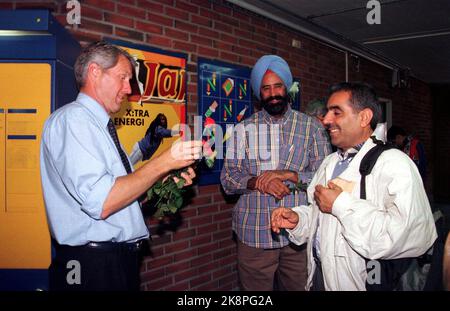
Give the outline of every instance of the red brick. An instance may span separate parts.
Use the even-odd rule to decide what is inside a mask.
[[[234,253],[232,249],[228,248],[229,249],[222,249],[216,252],[213,256],[214,260],[220,259],[233,254]]]
[[[176,285],[165,288],[165,290],[170,291],[186,291],[190,289],[189,287],[189,283],[187,280],[186,282],[178,283]]]
[[[215,49],[209,48],[203,46],[199,46],[198,49],[198,54],[205,57],[216,58],[219,56],[219,52]]]
[[[220,58],[226,60],[226,61],[237,62],[239,61],[239,59],[238,55],[230,53],[229,53],[222,51],[220,54]]]
[[[219,37],[219,32],[209,29],[201,27],[199,27],[199,31],[198,34],[205,37],[212,38],[214,39]]]
[[[231,219],[232,213],[231,215],[231,211],[226,211],[213,215],[213,222],[219,222],[224,220],[228,220]]]
[[[188,218],[192,217],[197,215],[197,208],[195,206],[189,205],[181,210],[181,214],[185,219]],[[195,106],[194,108],[196,108]]]
[[[191,267],[195,267],[203,265],[209,262],[211,262],[212,258],[213,258],[211,254],[207,254],[199,257],[194,258],[190,261]],[[202,272],[206,271],[203,269],[202,269],[198,269]]]
[[[190,2],[199,6],[199,7],[206,8],[210,9],[211,7],[211,1],[209,0],[190,0]]]
[[[222,193],[218,194],[214,194],[213,197],[213,202],[216,203],[225,203],[225,199]]]
[[[214,206],[207,206],[199,207],[198,210],[198,214],[201,215],[209,214],[214,213],[218,211],[218,206],[216,205],[212,205]]]
[[[90,5],[94,7],[95,8],[101,8],[102,10],[115,11],[116,7],[116,3],[109,0],[83,0],[81,5],[82,7],[81,12],[83,11],[83,7],[86,5]]]
[[[192,33],[197,33],[198,31],[198,26],[197,26],[193,24],[184,22],[177,20],[175,20],[175,26],[178,30],[179,29]]]
[[[202,186],[198,188],[199,190],[199,195],[200,193],[207,194],[217,192],[221,191],[220,190],[220,185],[216,184],[214,185]]]
[[[192,268],[194,269],[187,270],[177,274],[174,277],[176,283],[177,283],[184,280],[193,278],[198,275],[198,269],[196,268]]]
[[[134,5],[132,6],[136,5],[137,0],[120,0],[121,3],[129,4],[130,5]]]
[[[219,40],[220,39],[222,41],[233,44],[237,44],[238,42],[238,38],[237,40],[236,36],[229,35],[227,34],[222,33],[221,32]]]
[[[207,243],[210,243],[211,241],[211,235],[207,235],[205,236],[201,236],[191,239],[190,243],[190,247],[193,247]]]
[[[140,276],[141,278],[141,282],[144,283],[150,282],[165,276],[165,268],[160,268],[158,269],[153,270],[143,273],[142,272]]]
[[[88,19],[84,19],[82,16],[81,20],[81,24],[79,26],[80,29],[99,32],[105,34],[112,34],[114,28],[110,25],[93,21]]]
[[[200,235],[208,233],[212,233],[217,231],[217,229],[218,225],[214,223],[214,224],[207,225],[205,226],[197,227],[197,234]]]
[[[232,12],[230,8],[223,6],[219,4],[214,3],[213,5],[213,9],[216,13],[217,12],[227,15],[231,15],[231,11]]]
[[[162,30],[163,28],[161,26],[149,23],[145,23],[140,21],[136,21],[136,29],[139,30],[150,33],[157,34],[162,34]]]
[[[169,244],[164,247],[165,251],[166,254],[173,253],[182,250],[186,249],[189,245],[189,241],[181,241],[183,242],[171,243]]]
[[[176,30],[171,28],[165,28],[165,34],[169,37],[173,39],[188,41],[189,37],[189,35],[187,32],[181,31]]]
[[[220,266],[225,266],[229,264],[236,264],[236,257],[235,255],[231,255],[233,256],[226,257],[220,260],[219,263]]]
[[[220,14],[219,20],[224,23],[231,26],[238,27],[239,27],[239,21],[236,19],[229,16],[221,15]]]
[[[134,18],[146,19],[146,12],[143,10],[136,7],[125,6],[120,4],[118,4],[117,9],[117,13],[123,15],[131,16]]]
[[[229,291],[236,290],[233,284],[234,283],[230,283],[222,285],[221,284],[218,288],[218,291]]]
[[[211,273],[207,273],[207,274],[201,276],[194,279],[190,281],[190,286],[193,287],[194,287],[207,282],[211,280]]]
[[[174,1],[172,0],[157,0],[157,2],[160,2],[170,6],[173,6]]]
[[[153,45],[157,46],[168,47],[170,48],[172,45],[172,40],[165,37],[154,35],[147,35],[147,42]]]
[[[230,267],[222,267],[224,268],[220,268],[220,269],[213,272],[213,279],[216,279],[224,276],[230,274],[231,270]]]
[[[149,11],[151,12],[158,13],[163,13],[164,9],[164,7],[162,4],[153,2],[152,1],[142,0],[138,0],[138,7],[140,8],[144,8]]]
[[[169,286],[173,284],[173,278],[171,277],[167,277],[169,278],[162,279],[154,282],[150,282],[146,284],[147,290],[159,290],[167,286]]]
[[[166,7],[165,10],[165,15],[171,18],[174,18],[183,20],[188,21],[189,19],[189,13],[185,11],[169,7]]]
[[[171,235],[169,234],[164,234],[164,235],[157,236],[159,235],[153,235],[152,237],[151,246],[155,246],[165,244],[171,242]]]
[[[197,46],[193,44],[191,44],[184,42],[180,41],[176,41],[174,40],[172,45],[174,49],[176,49],[181,51],[184,53],[192,53],[196,52]]]
[[[239,39],[239,45],[242,46],[249,48],[253,50],[256,50],[256,46],[255,42],[244,39]]]
[[[233,11],[232,14],[232,16],[237,18],[239,20],[240,24],[242,23],[242,21],[249,22],[250,22],[250,16],[246,14],[245,14],[237,11]]]
[[[213,41],[211,39],[203,37],[204,36],[199,36],[191,34],[191,42],[194,43],[201,45],[207,46],[211,47]]]
[[[209,194],[208,196],[195,197],[191,200],[190,205],[200,206],[201,205],[206,205],[212,203],[212,198]]]
[[[175,274],[181,272],[190,268],[191,267],[190,262],[191,261],[185,261],[181,262],[175,263],[171,265],[167,265],[166,268],[167,275],[171,274]]]
[[[131,28],[135,27],[134,26],[134,20],[130,18],[125,17],[121,15],[118,15],[113,13],[105,12],[104,15],[104,20],[107,22],[124,26]]]
[[[226,231],[218,232],[213,234],[213,240],[215,241],[220,240],[226,238],[230,238],[231,240],[231,231],[225,230]]]
[[[208,291],[217,290],[218,286],[218,282],[214,280],[214,281],[208,283],[197,287],[196,290],[203,291]]]
[[[232,26],[230,26],[224,23],[216,21],[214,21],[214,25],[213,28],[221,32],[226,32],[224,33],[232,34],[232,30],[233,30]]]
[[[190,227],[193,227],[206,224],[210,224],[212,221],[212,216],[210,215],[206,215],[208,216],[205,216],[193,218],[189,220],[190,224]]]
[[[231,219],[228,220],[224,222],[221,222],[219,225],[219,230],[230,229],[232,227],[232,223]]]
[[[210,253],[218,248],[218,243],[213,243],[215,244],[209,244],[198,248],[197,251],[199,255],[202,255]]]
[[[102,11],[101,11],[97,8],[92,8],[88,6],[82,6],[81,8],[81,12],[82,16],[94,19],[99,21],[103,20],[103,16]]]
[[[89,43],[101,40],[101,36],[102,35],[89,33],[78,30],[73,34],[80,43],[83,42]]]
[[[208,27],[212,27],[212,21],[210,19],[196,15],[191,15],[191,22],[196,25],[200,25]]]
[[[193,236],[196,234],[196,230],[194,229],[189,229],[187,230],[180,230],[174,233],[173,236],[173,240],[176,241],[185,239]]]
[[[217,261],[211,261],[207,263],[206,264],[199,267],[198,268],[199,271],[213,271],[217,269]]]
[[[173,262],[174,258],[171,254],[170,256],[161,257],[153,260],[149,260],[145,262],[147,268],[147,272],[148,271],[155,268],[164,266]]]
[[[159,25],[170,26],[172,27],[174,24],[174,20],[170,18],[158,15],[148,12],[147,15],[147,21],[155,23]]]
[[[151,249],[151,256],[154,258],[158,258],[162,256],[163,254],[164,256],[164,247],[162,246],[157,246],[159,247],[152,246]]]
[[[194,249],[188,249],[186,251],[174,254],[175,263],[176,262],[181,261],[186,259],[190,259],[197,255],[197,251]]]
[[[219,249],[231,248],[231,249],[234,253],[236,250],[236,242],[232,239],[227,239],[225,240],[219,241]],[[231,229],[231,226],[228,228]]]
[[[200,14],[198,15],[209,18],[212,20],[220,19],[219,18],[219,14],[214,11],[208,9],[202,8],[200,10]]]
[[[197,14],[199,10],[198,6],[192,5],[189,4],[183,1],[177,0],[175,6],[183,11],[184,11]]]
[[[224,286],[226,284],[233,283],[231,282],[235,281],[235,277],[234,275],[231,275],[224,277],[218,280],[219,284],[219,287]]]

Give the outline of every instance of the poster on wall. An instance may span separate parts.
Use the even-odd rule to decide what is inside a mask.
[[[137,141],[144,149],[144,161],[159,154],[171,146],[174,141],[178,139],[180,134],[176,126],[186,123],[186,54],[174,53],[116,40],[108,40],[112,43],[129,52],[137,62],[135,73],[130,81],[132,92],[122,105],[121,110],[112,116],[115,125],[121,142],[126,152],[131,155]],[[131,161],[135,163],[135,168],[141,167],[143,161],[134,162],[132,157]]]
[[[220,172],[223,165],[223,158],[226,152],[226,141],[230,136],[231,132],[227,132],[227,128],[232,130],[231,126],[236,124],[248,117],[253,113],[253,108],[250,83],[250,68],[222,62],[199,58],[198,61],[198,113],[202,118],[204,126],[203,137],[204,141],[211,141],[221,134],[222,140],[216,139],[216,142],[222,141],[222,145],[215,144],[214,148],[216,153],[215,160],[211,168],[203,163],[200,167],[199,178],[199,184],[203,185],[220,183]],[[209,125],[216,125],[211,132],[208,128]]]

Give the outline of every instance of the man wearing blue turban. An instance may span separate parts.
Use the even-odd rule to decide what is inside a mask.
[[[236,127],[233,137],[233,143],[227,145],[227,154],[221,174],[222,186],[227,194],[241,194],[233,212],[232,228],[238,239],[237,245],[238,271],[242,290],[273,290],[274,282],[280,290],[304,290],[306,282],[306,256],[305,247],[298,248],[289,242],[286,232],[275,234],[270,230],[270,214],[273,209],[279,206],[291,208],[307,202],[306,193],[299,191],[291,193],[289,187],[293,187],[300,181],[308,183],[326,155],[330,154],[330,147],[323,128],[318,121],[291,108],[289,92],[295,89],[290,68],[283,58],[273,55],[265,55],[257,61],[251,73],[251,84],[254,94],[262,109],[243,121]]]

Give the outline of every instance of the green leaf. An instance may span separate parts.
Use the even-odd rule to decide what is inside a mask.
[[[186,181],[184,179],[180,179],[176,184],[177,188],[181,189],[184,185]]]
[[[173,205],[169,205],[168,207],[171,213],[176,213],[178,209],[177,206]]]
[[[175,204],[177,208],[180,208],[182,206],[183,202],[183,198],[180,196],[181,197],[177,197],[175,200]]]

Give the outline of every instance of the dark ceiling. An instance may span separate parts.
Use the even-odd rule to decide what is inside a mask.
[[[412,74],[423,81],[430,83],[450,83],[450,0],[380,0],[381,24],[368,24],[366,17],[373,7],[365,8],[369,1],[363,0],[248,0],[246,1],[229,1],[280,22],[292,25],[300,25],[304,28],[309,28],[313,31],[332,38],[334,42],[348,43],[353,42],[355,46],[373,55],[378,55],[382,62],[391,66],[410,69]]]

